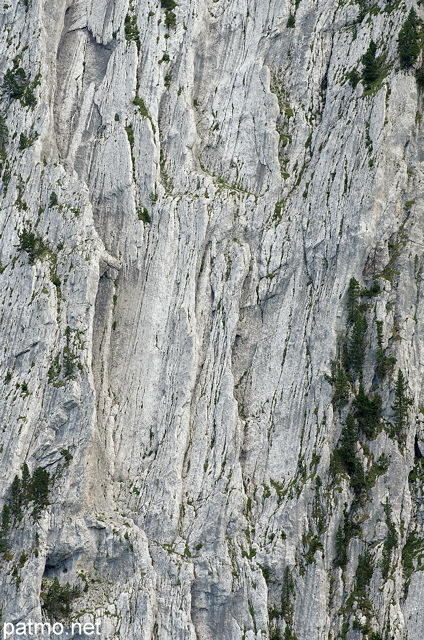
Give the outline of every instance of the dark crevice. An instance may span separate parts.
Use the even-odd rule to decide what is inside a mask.
[[[423,457],[423,453],[421,452],[419,444],[418,435],[415,435],[415,440],[414,447],[415,457],[419,459]]]

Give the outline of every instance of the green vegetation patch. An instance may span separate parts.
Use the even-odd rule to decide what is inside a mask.
[[[347,552],[349,543],[352,538],[361,536],[361,526],[352,519],[351,515],[345,508],[344,513],[343,522],[340,524],[336,534],[336,539],[335,543],[336,549],[334,564],[342,568],[346,567],[348,560],[348,554]]]
[[[381,566],[383,580],[388,579],[391,563],[392,553],[398,542],[398,538],[395,526],[391,519],[392,509],[387,499],[384,509],[386,517],[386,523],[388,530],[386,538],[384,542],[383,547]]]
[[[357,422],[358,428],[362,433],[369,438],[373,438],[377,435],[378,429],[381,423],[382,411],[382,401],[379,394],[367,395],[364,390],[362,382],[359,387],[359,391],[354,400],[353,404],[355,411],[354,415]]]
[[[46,581],[48,580],[43,580],[42,586],[41,597],[42,609],[49,619],[54,620],[68,620],[71,613],[73,601],[83,595],[79,586],[72,586],[68,583],[61,585],[57,577],[51,582]]]
[[[407,387],[405,378],[401,370],[399,368],[395,388],[395,400],[392,406],[392,409],[394,413],[394,423],[391,430],[391,436],[396,437],[402,441],[405,441],[405,429],[408,418],[409,409],[413,404],[413,400],[409,396],[407,392]]]
[[[365,550],[363,554],[359,555],[357,568],[355,575],[355,586],[354,593],[362,609],[366,603],[367,598],[366,596],[368,587],[372,578],[374,569],[373,562],[373,558],[369,550]]]
[[[142,98],[137,95],[136,96],[133,102],[135,106],[137,106],[142,117],[147,117],[148,119],[149,115],[147,109]]]
[[[32,145],[36,140],[38,138],[38,134],[36,133],[31,136],[27,136],[23,133],[20,134],[19,143],[19,150],[23,151],[24,150],[32,146]]]
[[[137,212],[138,215],[138,219],[146,223],[150,224],[152,221],[152,219],[146,207],[142,207],[144,208],[139,208]]]
[[[31,83],[30,77],[23,68],[19,66],[19,57],[14,59],[14,64],[13,68],[6,71],[1,88],[3,94],[14,100],[19,100],[22,106],[33,108],[36,104],[36,100],[34,91],[40,84],[41,75],[39,73]]]
[[[130,42],[133,41],[136,43],[138,51],[140,51],[141,47],[140,34],[138,28],[136,16],[128,13],[125,18],[124,27],[125,35],[125,39]]]
[[[384,65],[386,55],[384,54],[377,57],[376,55],[377,51],[377,46],[375,42],[371,41],[368,49],[362,57],[362,62],[363,66],[362,73],[362,79],[365,90],[365,95],[367,95],[380,87],[382,81],[387,73],[387,69]]]
[[[406,578],[406,589],[409,585],[409,582],[412,575],[415,571],[424,569],[424,540],[418,536],[416,532],[412,531],[408,536],[402,551],[402,563],[404,574]]]
[[[295,15],[291,14],[290,14],[288,18],[286,26],[288,27],[286,28],[294,28],[295,26]]]
[[[0,115],[0,159],[4,160],[7,154],[6,150],[6,146],[8,142],[9,134],[8,128],[6,122],[5,116]]]
[[[36,233],[25,227],[18,235],[19,240],[18,249],[20,251],[24,251],[27,253],[30,264],[35,264],[36,259],[40,259],[49,252],[49,248],[44,242],[41,237],[34,235]]]
[[[10,494],[9,505],[10,513],[15,519],[19,519],[22,515],[22,509],[32,503],[33,507],[32,515],[34,519],[38,519],[41,511],[49,505],[49,487],[51,478],[48,472],[41,467],[37,467],[31,477],[27,464],[25,463],[22,469],[22,477],[15,475],[10,490]]]
[[[169,29],[176,27],[176,15],[174,9],[179,5],[173,0],[161,0],[161,8],[165,10],[166,14],[165,15],[165,26]]]
[[[423,22],[418,16],[414,8],[412,7],[406,20],[399,33],[398,42],[398,51],[401,67],[403,69],[407,69],[413,67],[419,58],[422,46],[422,34]]]
[[[171,11],[177,7],[178,6],[175,0],[161,0],[161,7],[167,11]]]

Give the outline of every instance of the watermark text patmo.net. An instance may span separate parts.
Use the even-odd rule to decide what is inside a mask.
[[[46,639],[63,635],[73,637],[74,634],[84,634],[87,636],[99,636],[101,632],[100,629],[101,621],[93,623],[88,622],[84,623],[72,623],[69,628],[65,628],[63,624],[57,622],[53,624],[48,623],[34,622],[30,621],[14,623],[8,622],[3,623],[2,636],[3,640],[18,638],[45,637]]]

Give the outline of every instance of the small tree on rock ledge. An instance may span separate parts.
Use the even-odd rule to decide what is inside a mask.
[[[399,368],[395,390],[395,400],[392,406],[395,416],[395,424],[393,430],[393,435],[400,435],[406,425],[409,407],[413,404],[413,400],[407,394],[407,385],[402,371]]]

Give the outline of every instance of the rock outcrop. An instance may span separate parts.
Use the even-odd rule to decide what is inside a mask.
[[[424,509],[423,272],[423,5],[412,1],[213,0],[7,0],[0,17],[1,309],[0,495],[3,507],[0,537],[2,623],[56,622],[64,625],[64,638],[80,637],[70,625],[98,623],[101,639],[152,640],[421,640],[424,636]],[[409,50],[401,49],[406,26]]]

